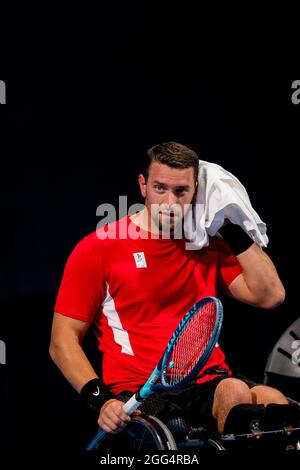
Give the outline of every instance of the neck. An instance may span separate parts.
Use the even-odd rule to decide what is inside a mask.
[[[155,238],[158,238],[163,237],[164,239],[164,234],[165,233],[160,230],[152,219],[147,209],[147,207],[146,206],[143,210],[129,217],[131,221],[135,224],[140,227],[141,230],[148,232],[154,235]],[[169,234],[169,238],[174,238],[173,233]]]
[[[142,230],[150,232],[154,234],[158,235],[158,229],[155,230],[154,223],[151,223],[151,217],[148,213],[148,211],[146,207],[143,210],[137,213],[130,216],[131,221],[141,228]]]

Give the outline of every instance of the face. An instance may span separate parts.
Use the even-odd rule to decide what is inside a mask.
[[[139,175],[139,182],[142,195],[146,198],[145,203],[148,215],[151,217],[151,224],[154,223],[154,228],[158,229],[160,233],[164,232],[172,234],[177,226],[182,223],[183,217],[192,201],[196,190],[194,178],[194,171],[193,167],[184,169],[174,168],[158,162],[154,162],[150,165],[147,183],[143,175]]]

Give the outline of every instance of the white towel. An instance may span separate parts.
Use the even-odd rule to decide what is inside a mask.
[[[240,225],[249,236],[260,246],[266,247],[268,243],[266,224],[260,218],[252,206],[249,197],[245,188],[235,176],[220,166],[216,164],[200,160],[198,180],[198,186],[195,204],[188,211],[185,217],[184,229],[186,238],[190,241],[187,244],[187,249],[194,250],[199,250],[203,247],[209,245],[209,236],[215,236],[220,228],[223,224],[225,218],[230,220],[234,224]]]

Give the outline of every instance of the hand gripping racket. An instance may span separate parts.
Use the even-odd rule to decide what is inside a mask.
[[[198,374],[204,366],[209,358],[218,340],[222,324],[223,316],[223,309],[221,301],[214,297],[206,297],[198,302],[188,311],[175,330],[167,346],[163,355],[148,380],[124,405],[124,411],[130,415],[136,410],[149,395],[155,392],[164,391],[172,391],[180,389],[197,377]],[[102,440],[108,433],[101,428],[97,434],[87,447],[86,450],[92,450],[97,448]]]

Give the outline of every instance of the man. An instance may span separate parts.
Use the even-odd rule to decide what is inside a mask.
[[[196,193],[199,159],[194,151],[178,143],[168,142],[154,147],[147,152],[149,159],[145,173],[139,175],[139,186],[145,201],[145,209],[130,217],[126,217],[103,229],[86,237],[76,246],[67,263],[55,307],[50,350],[51,356],[66,378],[81,395],[82,399],[97,411],[98,423],[106,432],[115,432],[131,420],[123,410],[123,402],[117,398],[120,393],[133,393],[146,381],[160,357],[173,331],[183,316],[196,301],[209,295],[217,296],[217,282],[224,286],[231,296],[238,300],[259,308],[268,309],[275,308],[284,301],[285,291],[272,262],[265,252],[250,239],[240,227],[228,224],[220,231],[227,242],[218,237],[211,237],[209,246],[199,251],[186,250],[186,239],[179,236],[184,216]],[[274,403],[286,405],[287,399],[277,390],[264,386],[249,387],[247,383],[232,377],[220,347],[216,346],[198,380],[181,393],[162,397],[169,402],[174,402],[193,425],[216,422],[218,431],[223,431],[228,413],[237,405],[249,403],[262,404]],[[92,321],[95,325],[99,348],[103,354],[103,377],[99,378],[83,351],[81,342]],[[116,237],[104,236],[116,232]],[[225,371],[227,376],[221,375],[220,370]]]

